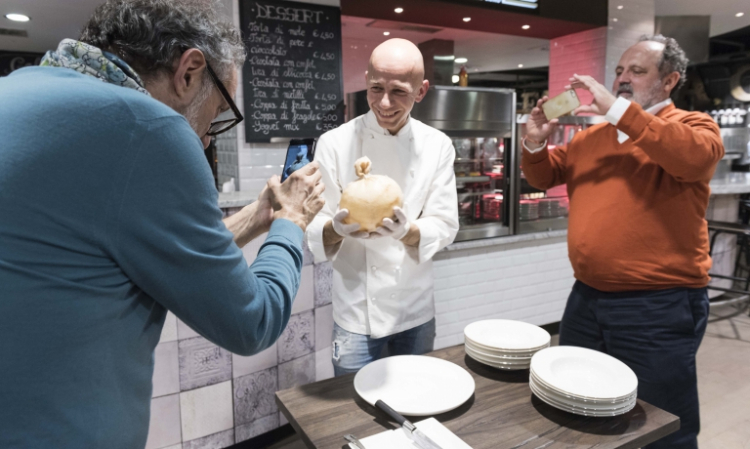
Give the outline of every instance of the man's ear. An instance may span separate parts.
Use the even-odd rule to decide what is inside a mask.
[[[681,77],[679,72],[676,71],[671,73],[664,78],[664,86],[668,94],[672,92],[679,82]]]
[[[428,80],[423,80],[417,95],[414,100],[418,103],[421,102],[426,95],[428,91],[430,85]]]
[[[184,52],[174,65],[173,83],[175,92],[181,103],[190,103],[200,90],[206,66],[206,61],[202,52],[198,49],[192,48]]]

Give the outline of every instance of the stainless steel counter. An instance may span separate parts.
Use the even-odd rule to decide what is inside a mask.
[[[750,193],[750,173],[738,172],[729,172],[723,177],[714,179],[710,182],[711,194],[716,195]]]

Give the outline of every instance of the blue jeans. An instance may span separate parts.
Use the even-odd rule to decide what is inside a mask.
[[[356,334],[345,330],[334,323],[332,356],[335,376],[339,376],[356,372],[369,363],[387,356],[402,355],[420,355],[433,351],[435,335],[435,318],[424,324],[392,335],[381,338],[372,338],[368,335]]]
[[[580,346],[601,351],[621,360],[634,371],[638,379],[638,398],[680,417],[680,430],[644,447],[648,449],[666,448],[675,449],[697,449],[697,436],[700,428],[696,365],[696,354],[707,326],[709,303],[706,289],[678,288],[664,290],[609,293],[596,290],[580,282],[576,282],[568,300],[560,328],[560,344]]]

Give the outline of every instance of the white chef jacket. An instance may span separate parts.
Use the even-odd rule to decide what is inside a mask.
[[[434,317],[432,266],[431,260],[435,253],[452,242],[458,231],[457,195],[453,165],[455,153],[451,140],[443,133],[411,118],[395,137],[378,125],[374,112],[370,112],[320,136],[314,158],[320,165],[326,189],[324,193],[326,205],[307,228],[308,243],[316,263],[331,260],[334,268],[332,293],[333,317],[337,325],[350,332],[380,338],[424,324]],[[323,246],[323,227],[337,212],[342,190],[357,178],[354,167],[355,161],[365,155],[372,161],[371,174],[388,175],[398,183],[404,194],[404,210],[409,220],[419,227],[421,237],[419,247],[409,247],[390,237],[370,239],[345,238],[341,243],[327,247]]]

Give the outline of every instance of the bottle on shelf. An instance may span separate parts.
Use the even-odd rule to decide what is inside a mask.
[[[462,66],[459,73],[459,81],[458,85],[461,87],[467,87],[468,85],[468,73],[465,67],[466,66]]]

